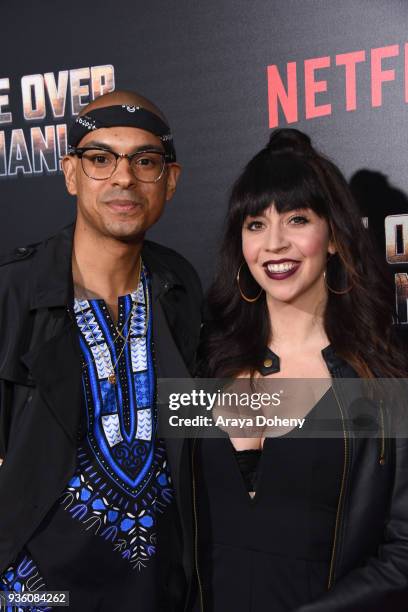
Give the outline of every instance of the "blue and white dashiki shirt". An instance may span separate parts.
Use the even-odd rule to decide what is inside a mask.
[[[132,294],[118,298],[118,322],[116,328],[103,299],[75,300],[73,314],[77,325],[83,362],[83,382],[84,412],[77,453],[77,468],[62,495],[16,561],[0,578],[0,589],[20,592],[51,591],[70,591],[70,611],[115,610],[138,612],[155,612],[167,610],[159,588],[169,580],[169,557],[177,546],[176,526],[178,521],[163,440],[157,439],[156,382],[152,341],[151,308],[146,308],[150,296],[148,272],[143,268],[138,288]],[[22,612],[53,609],[42,606],[21,608]],[[115,370],[117,384],[111,384],[107,378]]]

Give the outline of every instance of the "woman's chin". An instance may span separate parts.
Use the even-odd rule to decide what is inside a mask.
[[[288,303],[288,304],[292,303],[301,298],[302,292],[298,291],[280,290],[273,291],[270,290],[266,291],[267,301],[279,303],[279,302],[284,303]]]

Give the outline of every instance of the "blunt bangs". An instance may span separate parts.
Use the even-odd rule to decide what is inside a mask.
[[[257,216],[273,204],[279,213],[287,212],[301,208],[311,208],[318,216],[328,218],[329,215],[327,197],[322,189],[321,182],[309,160],[292,153],[284,153],[274,154],[263,150],[251,160],[234,186],[231,196],[231,202],[232,210],[241,217],[242,223],[247,216]]]

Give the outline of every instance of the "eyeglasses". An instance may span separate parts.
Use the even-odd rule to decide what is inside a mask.
[[[121,158],[126,158],[136,179],[142,182],[149,183],[154,183],[159,181],[163,175],[165,167],[165,152],[158,150],[151,150],[141,151],[131,154],[121,154],[99,147],[82,147],[78,148],[72,148],[69,154],[77,156],[81,161],[82,168],[85,174],[90,178],[96,180],[105,180],[111,177],[114,173]]]

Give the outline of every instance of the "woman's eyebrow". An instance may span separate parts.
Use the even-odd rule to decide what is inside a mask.
[[[247,214],[245,218],[253,218],[251,219],[258,218],[264,218],[266,217],[265,212],[261,212],[257,214]]]

